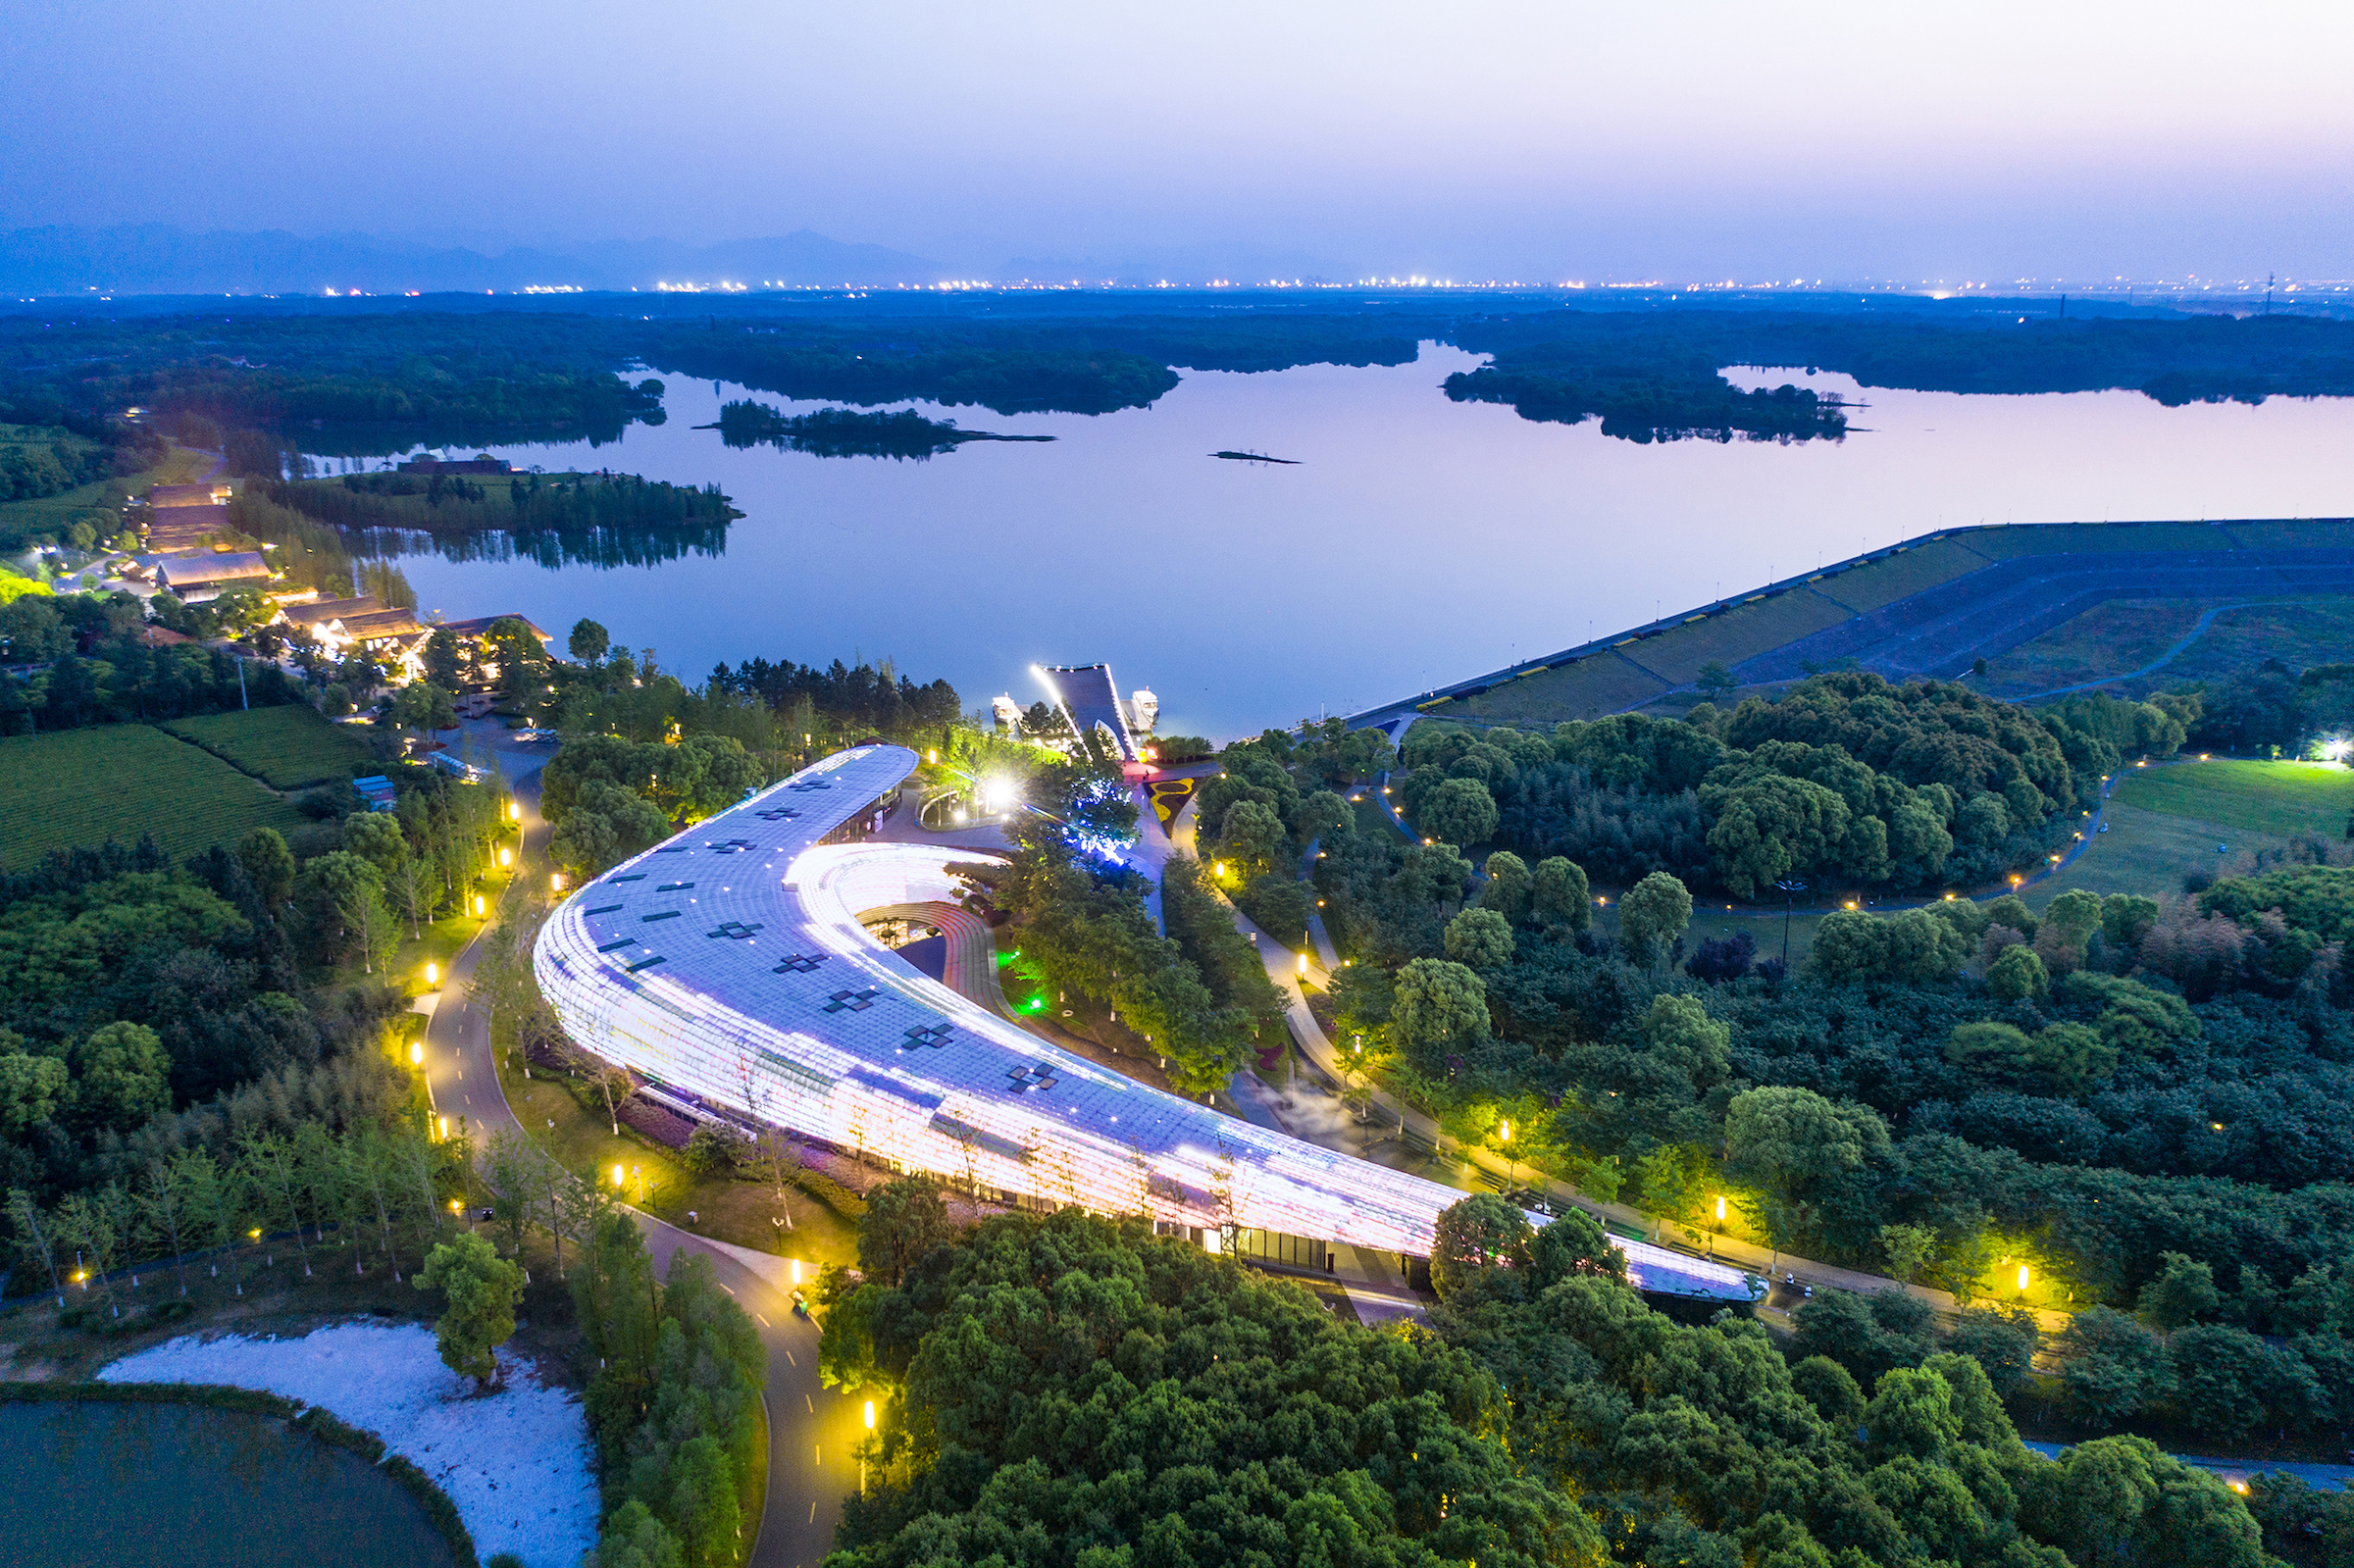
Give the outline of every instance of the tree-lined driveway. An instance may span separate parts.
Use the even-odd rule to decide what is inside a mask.
[[[715,1281],[752,1315],[769,1361],[762,1392],[769,1437],[766,1497],[749,1568],[817,1568],[830,1550],[843,1500],[859,1483],[854,1447],[864,1434],[863,1400],[821,1387],[817,1370],[818,1328],[790,1309],[790,1262],[708,1240],[642,1213],[637,1215],[658,1275],[681,1247],[709,1258]],[[499,1087],[486,1017],[472,1004],[470,985],[489,925],[454,958],[424,1038],[424,1071],[435,1113],[482,1135],[503,1126],[520,1128]],[[539,784],[536,769],[513,785],[522,813],[522,874],[544,877],[548,826],[538,811]]]

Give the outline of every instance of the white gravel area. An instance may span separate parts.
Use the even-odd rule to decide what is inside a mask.
[[[533,1568],[573,1568],[597,1538],[598,1500],[585,1412],[573,1392],[541,1384],[524,1359],[500,1352],[504,1389],[485,1398],[473,1394],[473,1383],[441,1365],[431,1329],[361,1322],[329,1327],[297,1339],[185,1336],[119,1360],[97,1374],[106,1382],[217,1384],[264,1391],[325,1409],[347,1424],[373,1433],[430,1476],[452,1498],[484,1560],[501,1551],[514,1552]]]

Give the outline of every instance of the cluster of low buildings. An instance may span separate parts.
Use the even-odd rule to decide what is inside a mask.
[[[392,684],[403,684],[422,677],[425,644],[435,630],[448,630],[462,638],[481,639],[500,615],[431,624],[420,621],[411,609],[385,605],[373,595],[323,597],[314,589],[281,591],[265,551],[220,551],[212,544],[228,528],[226,508],[234,491],[228,481],[150,487],[146,546],[125,576],[143,581],[188,604],[203,603],[235,589],[260,589],[278,608],[271,624],[313,640],[332,658],[368,654],[387,671]],[[545,646],[552,636],[518,615]]]

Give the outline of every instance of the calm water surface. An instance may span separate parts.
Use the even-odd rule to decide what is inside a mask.
[[[517,609],[559,635],[584,615],[693,681],[720,659],[891,657],[918,680],[946,675],[973,707],[1004,688],[1029,702],[1028,664],[1110,661],[1123,686],[1156,689],[1166,731],[1227,736],[1323,712],[1352,712],[1709,600],[1732,589],[1954,523],[2354,514],[2354,399],[2166,409],[2136,393],[1985,397],[1859,390],[1843,377],[1734,371],[1743,385],[1798,380],[1868,402],[1842,443],[1634,443],[1442,397],[1439,381],[1476,358],[1427,343],[1413,366],[1193,374],[1152,408],[1091,418],[914,406],[971,429],[1056,435],[1053,444],[973,444],[923,463],[726,448],[705,424],[743,389],[668,378],[667,425],[633,428],[619,444],[500,448],[520,464],[617,468],[681,482],[718,481],[748,515],[731,529],[726,554],[618,570],[414,558],[404,564],[425,607],[459,617]],[[1210,459],[1230,447],[1300,460],[1294,468]]]
[[[261,1415],[181,1405],[77,1402],[0,1404],[0,1554],[19,1568],[173,1568],[190,1564],[235,1564],[242,1568],[444,1568],[452,1562],[447,1544],[410,1494],[368,1462]]]

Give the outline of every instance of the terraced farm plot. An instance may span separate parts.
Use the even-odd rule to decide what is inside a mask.
[[[128,845],[149,832],[175,858],[232,842],[257,825],[287,832],[303,822],[292,806],[218,758],[152,726],[128,724],[0,739],[0,867],[23,870],[50,849],[100,845],[110,836]]]
[[[2354,772],[2336,764],[2217,759],[2134,771],[2118,784],[2113,798],[2119,803],[2170,816],[2283,838],[2311,836],[2342,841],[2350,813],[2354,811]]]
[[[374,754],[366,741],[348,727],[334,725],[307,706],[292,704],[172,721],[165,730],[201,747],[279,790],[352,778],[354,766],[373,762]]]

